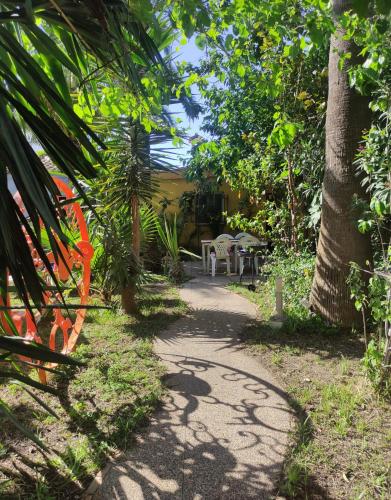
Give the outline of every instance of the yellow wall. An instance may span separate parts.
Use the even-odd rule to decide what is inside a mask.
[[[182,193],[188,191],[194,191],[195,187],[194,183],[187,181],[184,177],[182,171],[161,172],[155,176],[159,189],[153,200],[153,204],[157,209],[161,209],[160,201],[166,198],[172,203],[166,209],[166,213],[176,213],[180,216],[180,211],[178,202]],[[206,224],[197,225],[192,222],[186,222],[180,237],[180,244],[188,248],[200,249],[200,239],[209,239],[218,236],[213,234],[211,228]],[[225,194],[225,208],[229,215],[239,209],[239,198],[237,193],[232,191],[225,182],[219,188],[219,192]],[[227,225],[222,232],[229,232]]]

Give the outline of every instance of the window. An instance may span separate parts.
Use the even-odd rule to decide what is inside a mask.
[[[225,210],[225,198],[223,193],[211,193],[209,194],[203,194],[197,195],[195,202],[195,221],[197,224],[224,223],[223,214]]]

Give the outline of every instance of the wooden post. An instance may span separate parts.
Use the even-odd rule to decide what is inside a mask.
[[[283,310],[283,281],[281,277],[277,277],[276,279],[275,286],[275,293],[276,305],[275,314],[273,318],[273,319],[278,321],[282,321],[284,317]]]

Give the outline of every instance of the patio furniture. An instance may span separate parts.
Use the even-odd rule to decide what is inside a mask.
[[[236,241],[237,240],[238,240],[244,237],[251,236],[249,233],[245,232],[241,232],[239,233],[235,236]]]
[[[228,234],[220,234],[220,235],[216,237],[216,241],[217,239],[226,238],[231,240],[235,239],[232,235]]]
[[[239,260],[239,275],[242,276],[246,259],[250,261],[250,264],[254,266],[252,269],[255,269],[255,274],[258,275],[258,271],[259,257],[256,251],[250,252],[253,247],[259,247],[259,248],[267,246],[267,242],[259,240],[259,239],[250,235],[248,236],[244,236],[238,240],[238,244],[239,248],[236,253],[237,257],[237,260]],[[251,263],[250,254],[252,254],[253,264]]]
[[[229,238],[220,236],[211,242],[211,246],[214,248],[214,252],[210,252],[210,259],[212,267],[212,276],[215,277],[217,261],[221,260],[225,260],[227,265],[227,275],[231,275],[230,274],[231,261],[230,263],[231,256],[230,249],[231,251],[233,238]]]
[[[202,262],[203,272],[209,274],[210,254],[210,248],[212,244],[213,240],[209,239],[204,239],[206,240],[201,240],[202,260]],[[232,235],[226,234],[222,234],[215,238],[215,240],[223,238],[229,239],[232,243],[232,245],[236,245],[236,240],[234,239]],[[236,271],[236,259],[235,261],[235,273]]]

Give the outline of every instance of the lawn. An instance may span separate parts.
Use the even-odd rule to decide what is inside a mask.
[[[279,486],[279,494],[289,498],[334,499],[391,499],[391,405],[376,395],[363,373],[361,359],[364,353],[364,344],[357,333],[344,334],[335,329],[325,327],[315,318],[301,319],[289,317],[281,329],[272,328],[266,323],[273,312],[274,297],[269,283],[261,283],[257,292],[252,292],[237,284],[231,284],[230,288],[258,304],[262,320],[248,328],[243,334],[243,338],[252,354],[256,356],[275,374],[290,397],[291,404],[296,413],[297,419],[295,430],[291,437],[291,446]]]
[[[127,316],[113,310],[99,310],[89,312],[82,334],[82,339],[74,356],[85,363],[84,367],[63,371],[54,377],[53,383],[58,388],[59,397],[39,395],[48,406],[49,412],[33,401],[19,385],[11,385],[1,390],[1,396],[9,405],[23,424],[35,432],[53,452],[44,453],[11,425],[2,426],[0,433],[0,498],[33,498],[44,499],[79,498],[94,474],[103,467],[110,457],[116,456],[131,446],[134,432],[144,424],[157,405],[164,391],[161,379],[164,369],[153,352],[153,337],[170,323],[186,312],[186,305],[181,302],[175,289],[166,284],[159,283],[144,288],[139,297],[140,314],[137,318]]]

